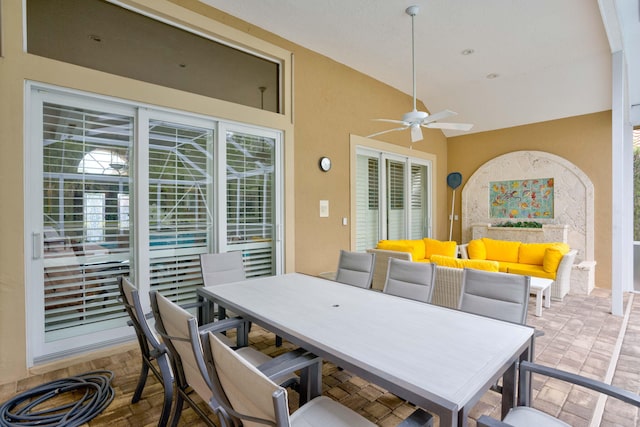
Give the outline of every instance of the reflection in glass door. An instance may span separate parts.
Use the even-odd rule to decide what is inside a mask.
[[[46,101],[42,106],[42,205],[44,304],[44,342],[52,342],[125,325],[126,314],[118,300],[117,277],[129,272],[129,226],[128,209],[129,187],[129,162],[133,136],[133,117],[108,111],[85,109]]]

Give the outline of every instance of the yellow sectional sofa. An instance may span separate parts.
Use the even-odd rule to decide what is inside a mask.
[[[572,251],[568,245],[560,242],[540,243],[524,243],[517,241],[510,241],[482,238],[473,240],[465,245],[461,245],[460,251],[462,258],[467,258],[471,260],[488,260],[498,262],[499,271],[515,274],[526,275],[554,280],[552,287],[552,298],[561,299],[567,294],[570,286],[570,271],[577,251]]]

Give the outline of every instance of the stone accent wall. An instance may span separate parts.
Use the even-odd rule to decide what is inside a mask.
[[[489,218],[489,183],[493,181],[519,180],[541,178],[554,178],[554,219],[538,220],[544,224],[567,225],[567,242],[572,249],[578,249],[576,263],[594,260],[594,190],[592,182],[577,166],[563,158],[549,153],[538,151],[517,151],[499,156],[482,165],[467,181],[462,191],[462,243],[467,242],[473,238],[473,225],[494,223],[504,221]]]
[[[534,243],[559,242],[568,243],[568,225],[544,224],[542,228],[493,227],[489,224],[472,224],[472,234],[471,239],[479,239],[485,237],[497,240],[501,240],[518,241],[526,243]]]

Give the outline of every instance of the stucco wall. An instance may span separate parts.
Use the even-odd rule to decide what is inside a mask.
[[[24,229],[25,166],[23,156],[24,142],[25,80],[30,80],[243,122],[247,121],[260,125],[283,130],[285,135],[286,270],[313,274],[335,268],[339,250],[350,246],[350,225],[342,226],[342,217],[350,217],[349,164],[350,134],[366,135],[381,129],[369,119],[380,117],[398,117],[411,107],[411,97],[349,68],[206,6],[198,1],[124,0],[133,6],[206,32],[216,33],[222,24],[227,25],[226,36],[243,44],[285,59],[285,115],[280,115],[112,75],[23,53],[22,4],[18,1],[2,2],[3,55],[0,59],[0,128],[3,134],[0,149],[0,198],[3,202],[0,230],[3,238],[0,244],[0,383],[27,376],[27,353],[25,295],[27,284],[25,278],[25,241],[33,230]],[[412,149],[433,152],[442,164],[437,182],[444,182],[447,149],[446,139],[440,131],[425,132],[425,141]],[[385,141],[408,147],[408,133],[396,133],[385,137]],[[319,156],[330,156],[334,162],[329,173],[320,173],[317,164]],[[440,192],[436,203],[436,217],[446,217],[446,192]],[[318,203],[322,199],[330,201],[330,218],[319,218]],[[444,236],[447,221],[435,221],[437,235]],[[293,69],[294,76],[287,75]]]

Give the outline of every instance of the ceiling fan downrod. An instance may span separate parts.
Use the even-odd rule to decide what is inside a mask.
[[[415,34],[414,23],[415,17],[419,11],[419,5],[412,5],[407,8],[405,12],[411,16],[412,28],[412,74],[413,86],[412,90],[413,98],[413,111],[417,111],[416,100],[416,78],[415,55]]]

